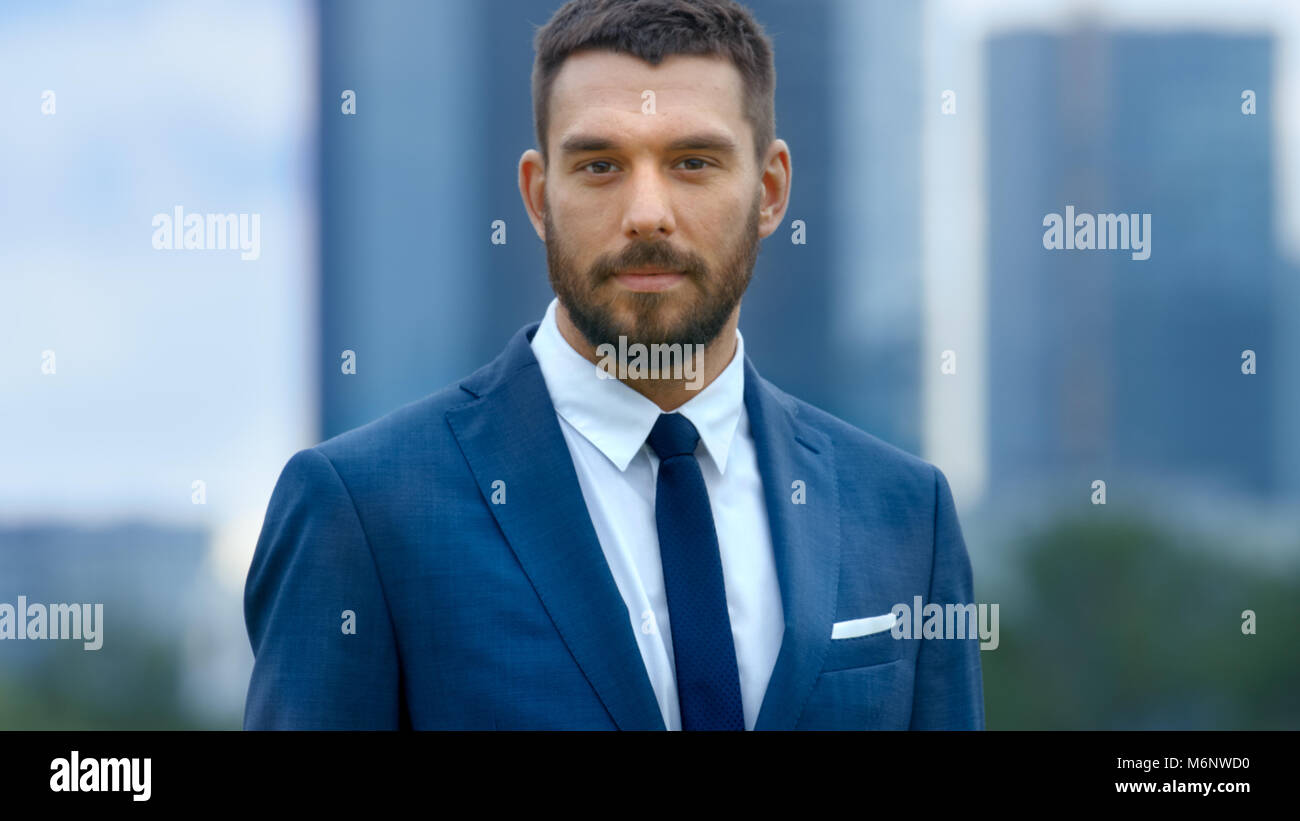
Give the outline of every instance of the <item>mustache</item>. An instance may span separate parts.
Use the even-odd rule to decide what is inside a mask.
[[[590,271],[594,280],[599,282],[612,277],[624,270],[631,268],[653,267],[683,272],[689,278],[699,280],[707,274],[707,263],[697,254],[679,251],[665,241],[659,240],[652,242],[636,242],[617,255],[606,255],[599,258],[592,264]]]

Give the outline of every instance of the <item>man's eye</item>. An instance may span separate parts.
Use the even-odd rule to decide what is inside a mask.
[[[594,161],[583,166],[583,167],[590,170],[599,175],[603,175],[614,168],[613,164],[607,161]]]
[[[688,170],[701,170],[705,167],[711,164],[709,161],[699,158],[688,158],[681,161],[680,165],[684,163],[698,163],[699,165],[686,169]]]

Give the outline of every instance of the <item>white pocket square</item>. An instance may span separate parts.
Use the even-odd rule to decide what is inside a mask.
[[[895,612],[891,612],[882,615],[833,623],[831,639],[849,639],[873,634],[891,629],[894,625],[896,618]]]

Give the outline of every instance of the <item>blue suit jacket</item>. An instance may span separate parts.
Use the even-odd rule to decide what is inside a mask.
[[[664,729],[664,724],[629,619],[589,517],[566,444],[531,346],[535,323],[518,331],[500,356],[460,383],[291,457],[274,490],[245,586],[245,618],[255,657],[245,713],[245,728],[396,729]],[[831,640],[833,622],[886,614],[898,603],[972,603],[972,572],[947,482],[940,470],[776,389],[760,377],[746,357],[744,396],[764,487],[785,621],[783,639],[755,729],[982,729],[984,718],[978,639],[894,639],[889,630],[857,638]],[[504,481],[505,504],[491,502],[496,481]],[[803,481],[805,504],[791,502],[795,481]]]

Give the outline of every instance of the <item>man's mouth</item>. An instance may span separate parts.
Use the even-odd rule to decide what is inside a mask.
[[[683,272],[666,269],[648,267],[627,269],[615,275],[615,279],[624,287],[632,291],[647,292],[662,291],[672,287],[686,277]]]

